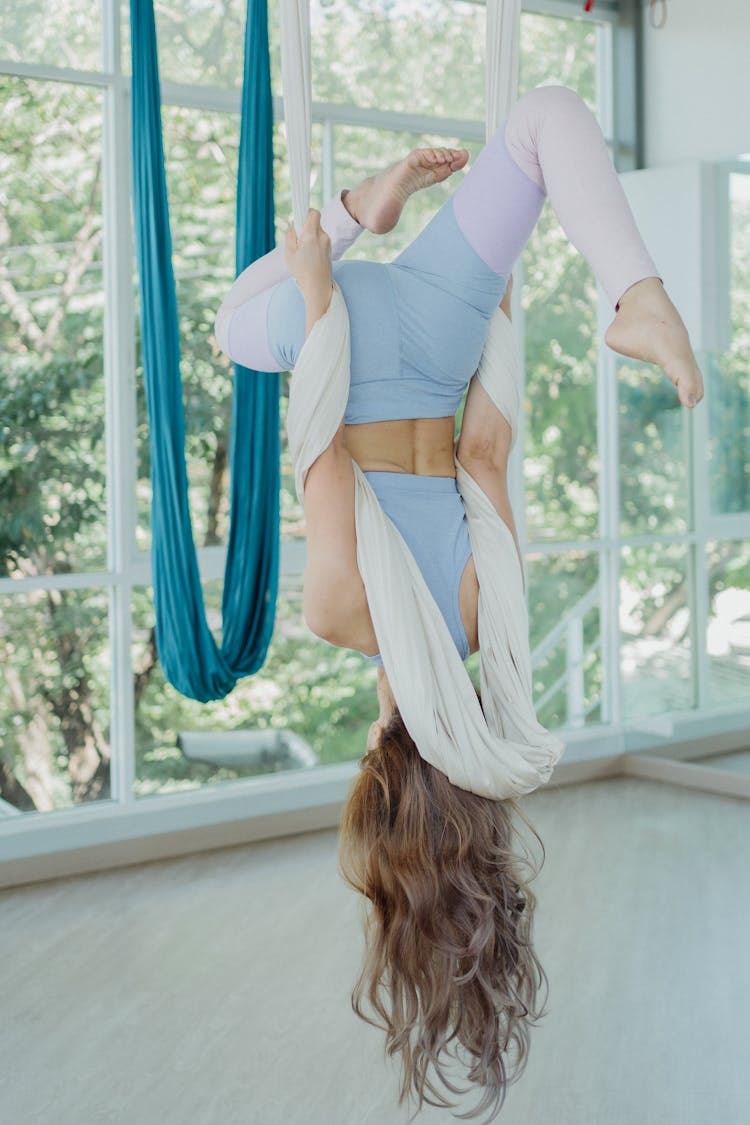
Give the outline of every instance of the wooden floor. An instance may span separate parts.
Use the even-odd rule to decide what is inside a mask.
[[[381,1033],[357,1020],[348,1003],[362,947],[358,901],[337,873],[334,830],[0,893],[0,1056],[3,1070],[0,1121],[17,1125],[403,1125],[410,1113],[396,1102],[397,1068],[383,1060]],[[506,1125],[744,1125],[750,1121],[750,879],[750,803],[641,780],[616,779],[534,793],[525,804],[548,849],[546,864],[538,880],[537,947],[550,980],[550,1011],[533,1035],[529,1067],[498,1118]],[[427,1107],[416,1122],[452,1122],[451,1114]]]

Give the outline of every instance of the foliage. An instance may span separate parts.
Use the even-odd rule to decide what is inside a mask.
[[[106,570],[108,513],[102,260],[102,93],[89,86],[0,77],[3,112],[0,140],[0,321],[4,358],[0,379],[0,558],[6,577],[71,576]],[[584,545],[599,535],[595,283],[587,264],[571,247],[548,205],[524,254],[525,376],[525,485],[531,642],[535,648],[599,581],[599,552],[574,546],[548,555],[537,549],[544,539]],[[128,586],[19,590],[3,597],[0,624],[0,797],[19,808],[41,810],[109,796],[111,620],[112,607]],[[239,773],[187,761],[176,747],[177,734],[188,729],[291,728],[304,736],[324,763],[359,756],[375,708],[374,667],[359,655],[315,641],[301,623],[299,581],[283,587],[274,639],[262,672],[243,681],[227,699],[204,707],[184,699],[164,683],[155,649],[150,587],[132,589],[132,669],[136,722],[136,789],[141,794],[228,780]],[[211,338],[214,313],[234,274],[232,239],[238,136],[236,115],[188,105],[165,107],[163,117],[178,296],[191,509],[198,545],[226,543],[228,448],[233,371]],[[313,92],[316,100],[470,121],[484,120],[483,7],[464,0],[317,0],[313,5]],[[688,527],[686,433],[672,390],[652,371],[625,362],[619,366],[622,534],[683,532]],[[715,512],[745,511],[750,505],[747,447],[750,215],[739,206],[734,210],[733,345],[711,368],[720,390],[712,407],[711,492]],[[162,80],[237,89],[241,76],[243,2],[156,1]],[[622,556],[624,627],[634,640],[668,638],[685,626],[687,568],[684,550],[662,553],[658,546]],[[65,0],[39,21],[16,6],[0,17],[0,36],[7,57],[82,67],[100,66],[98,6]],[[570,85],[596,107],[594,32],[587,22],[523,15],[521,91],[545,82]],[[336,188],[350,185],[419,144],[463,143],[474,157],[482,146],[458,133],[402,133],[387,128],[336,123],[332,128]],[[450,182],[413,197],[398,229],[384,238],[363,234],[352,255],[388,261],[414,237],[454,187]],[[135,334],[137,514],[134,550],[149,548],[149,458],[137,329],[123,320],[120,329]],[[555,686],[541,710],[541,721],[555,727],[568,719],[566,680],[566,631],[534,672],[538,699]],[[586,657],[581,688],[589,722],[601,717],[600,609],[597,602],[581,621]],[[749,581],[747,549],[715,543],[710,554],[711,595]],[[283,121],[274,130],[277,233],[284,231],[290,206]],[[286,541],[305,535],[286,450],[283,458],[282,533]],[[313,127],[313,206],[323,205],[322,125]],[[280,92],[278,27],[273,4],[270,23],[274,90]],[[220,634],[218,585],[205,586],[210,624]]]

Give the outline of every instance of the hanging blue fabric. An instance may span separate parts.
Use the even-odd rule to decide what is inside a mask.
[[[152,495],[152,555],[157,648],[165,676],[182,694],[203,702],[224,697],[240,678],[261,668],[272,636],[278,587],[279,537],[279,376],[236,368],[230,451],[230,527],[222,608],[224,641],[220,650],[207,625],[189,511],[178,326],[161,125],[161,110],[153,0],[131,0],[133,189],[136,243],[139,274],[143,362],[149,422]],[[272,108],[266,0],[248,0],[237,194],[237,271],[274,247]]]

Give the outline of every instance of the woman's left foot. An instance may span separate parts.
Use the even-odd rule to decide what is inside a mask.
[[[349,212],[362,225],[375,234],[383,234],[393,229],[409,196],[418,190],[446,180],[451,174],[464,166],[470,157],[466,149],[435,148],[413,149],[406,157],[383,171],[366,179],[344,195],[343,202]]]
[[[683,321],[659,279],[650,276],[629,287],[621,297],[615,318],[605,333],[605,344],[620,354],[658,365],[677,389],[680,400],[684,406],[692,408],[704,397],[703,380]]]

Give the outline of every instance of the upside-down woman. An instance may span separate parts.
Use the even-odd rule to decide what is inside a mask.
[[[519,549],[506,483],[513,428],[475,374],[498,303],[509,317],[510,275],[548,196],[565,233],[590,265],[616,310],[604,340],[615,352],[659,365],[689,409],[703,397],[702,381],[687,332],[639,235],[597,122],[578,95],[566,87],[546,85],[521,96],[448,200],[414,241],[393,262],[337,261],[364,228],[382,234],[394,228],[409,194],[447,178],[467,163],[466,149],[422,149],[309,214],[299,236],[290,224],[284,245],[257,261],[239,276],[216,317],[217,340],[232,360],[261,372],[294,369],[307,338],[326,315],[337,286],[344,297],[351,327],[351,380],[345,413],[334,437],[305,473],[303,499],[308,537],[303,610],[310,629],[331,643],[358,650],[378,663],[379,713],[342,814],[340,857],[344,875],[370,902],[364,965],[352,999],[359,1016],[365,997],[384,1022],[389,1053],[402,1053],[402,1099],[413,1090],[420,1101],[449,1105],[428,1074],[430,1063],[446,1088],[459,1093],[445,1068],[452,1044],[483,1097],[473,1113],[496,1112],[527,1058],[529,1027],[541,1014],[540,992],[546,978],[531,943],[534,904],[526,860],[517,853],[514,812],[525,818],[513,797],[499,800],[456,785],[424,756],[402,714],[380,654],[389,638],[377,635],[357,554],[355,479],[358,466],[413,557],[462,661],[480,648],[481,590],[456,470],[466,471],[484,492]],[[458,443],[454,443],[454,416],[469,385]]]

